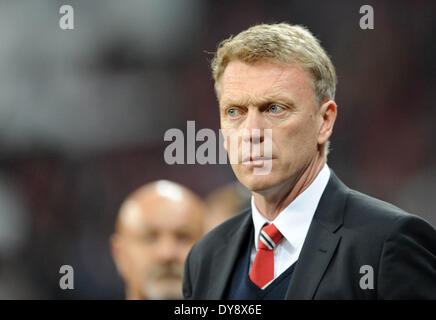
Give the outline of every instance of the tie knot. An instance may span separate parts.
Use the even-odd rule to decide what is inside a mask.
[[[260,235],[259,248],[273,250],[283,237],[283,236],[279,230],[272,224],[268,225],[265,225],[262,229]]]

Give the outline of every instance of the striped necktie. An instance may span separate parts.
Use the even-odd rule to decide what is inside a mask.
[[[273,224],[269,225],[265,224],[261,231],[258,248],[252,267],[250,271],[249,276],[250,280],[260,288],[265,289],[274,279],[274,249],[283,237],[283,236],[280,232]]]

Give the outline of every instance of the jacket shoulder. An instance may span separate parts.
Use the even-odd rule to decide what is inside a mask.
[[[344,214],[344,226],[364,232],[375,236],[379,235],[385,237],[391,232],[400,221],[411,221],[424,220],[416,215],[408,212],[392,204],[351,189],[350,188]]]

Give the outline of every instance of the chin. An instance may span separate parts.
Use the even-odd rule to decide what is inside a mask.
[[[238,179],[245,187],[251,191],[256,192],[260,192],[266,190],[275,186],[280,183],[279,179],[272,174],[266,175],[259,175],[249,174],[251,175],[246,175],[239,177],[238,178]]]
[[[146,297],[151,300],[178,300],[183,299],[182,290],[182,280],[170,279],[172,280],[162,280],[150,283],[148,285],[144,285],[143,292]]]

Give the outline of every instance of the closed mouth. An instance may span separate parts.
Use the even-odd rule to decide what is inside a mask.
[[[264,156],[252,157],[250,156],[243,160],[242,163],[243,165],[258,164],[263,164],[263,162],[273,160],[273,158],[271,157],[262,157]]]

